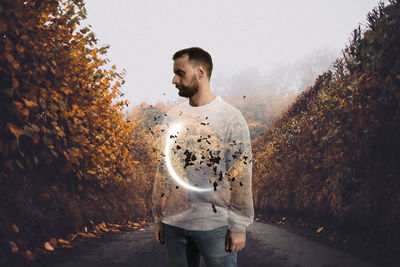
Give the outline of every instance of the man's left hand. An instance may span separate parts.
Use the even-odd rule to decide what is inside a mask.
[[[246,233],[240,233],[232,232],[229,230],[227,235],[226,244],[226,248],[224,248],[228,251],[239,251],[244,248],[246,239]]]

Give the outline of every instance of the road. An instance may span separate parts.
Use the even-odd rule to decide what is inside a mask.
[[[369,267],[382,266],[375,263],[365,261],[340,250],[322,245],[306,237],[297,235],[285,229],[272,225],[259,222],[254,222],[248,228],[245,248],[238,253],[238,266],[250,266],[255,267],[259,266],[282,267],[335,267]],[[78,248],[74,248],[66,251],[61,251],[55,256],[36,266],[68,267],[95,266],[99,267],[114,266],[127,266],[144,267],[167,266],[167,255],[164,245],[159,244],[155,241],[152,230],[152,225],[141,231],[137,231],[116,235],[106,236],[105,238]],[[205,267],[203,260],[200,266]]]

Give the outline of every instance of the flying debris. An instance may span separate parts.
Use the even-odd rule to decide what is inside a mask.
[[[223,179],[222,171],[220,171],[218,180],[220,181],[224,180]]]
[[[216,208],[214,204],[212,204],[213,212],[216,213],[217,213],[217,212]]]
[[[216,182],[213,183],[214,189],[214,191],[218,191],[217,190],[218,183]]]

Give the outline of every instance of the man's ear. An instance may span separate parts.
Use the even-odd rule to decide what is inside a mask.
[[[200,65],[198,67],[199,77],[203,77],[207,76],[206,69],[205,70],[204,66]]]

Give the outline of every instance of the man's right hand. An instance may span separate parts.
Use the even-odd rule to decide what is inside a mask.
[[[158,243],[163,244],[165,243],[164,236],[164,224],[161,222],[159,222],[154,224],[154,232],[155,238]]]

